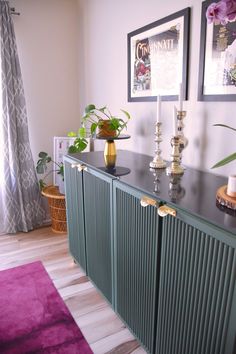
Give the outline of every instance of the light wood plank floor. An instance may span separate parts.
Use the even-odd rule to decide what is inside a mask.
[[[129,331],[88,279],[78,265],[74,264],[72,257],[68,253],[67,235],[57,234],[53,233],[49,227],[26,233],[20,233],[13,235],[0,236],[0,270],[5,269],[32,262],[37,260],[41,260],[58,290],[64,300],[95,354],[109,353],[110,354],[142,354],[146,353],[140,346]]]

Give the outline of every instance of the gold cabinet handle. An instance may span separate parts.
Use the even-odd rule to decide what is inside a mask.
[[[77,167],[77,169],[80,164],[76,163],[72,163],[71,166],[71,168],[73,168]]]
[[[172,215],[172,216],[176,217],[177,213],[176,210],[166,205],[163,205],[159,207],[158,210],[158,215],[162,217],[164,217],[168,215]]]
[[[78,167],[77,166],[79,172],[86,171],[87,171],[87,166],[83,165],[84,164],[79,164]]]
[[[155,200],[146,196],[144,196],[140,199],[140,203],[142,207],[148,207],[146,206],[151,205],[155,207],[158,207],[159,203],[158,205],[158,201]]]
[[[87,171],[87,166],[86,166],[82,164],[77,163],[73,163],[72,165],[71,163],[71,168],[77,168],[79,172],[83,171],[83,170]]]

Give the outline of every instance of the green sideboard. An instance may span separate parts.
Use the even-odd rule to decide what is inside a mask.
[[[236,217],[221,210],[215,203],[215,190],[225,183],[225,178],[186,168],[184,176],[175,183],[163,172],[156,174],[149,170],[149,164],[151,157],[126,151],[118,151],[117,170],[105,170],[102,151],[69,155],[65,156],[65,181],[70,252],[75,260],[79,263],[93,282],[149,353],[164,354],[236,354]],[[167,205],[176,215],[159,216],[157,211],[160,205]]]

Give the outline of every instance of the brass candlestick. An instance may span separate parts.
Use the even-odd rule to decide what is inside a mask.
[[[181,175],[184,173],[184,169],[180,166],[180,154],[179,150],[180,144],[180,140],[179,136],[173,136],[171,140],[172,151],[171,155],[172,159],[171,165],[167,168],[167,175]]]
[[[154,169],[161,169],[166,168],[166,162],[162,159],[161,154],[162,150],[160,148],[160,144],[162,141],[161,135],[162,135],[161,131],[161,127],[162,123],[160,122],[156,122],[155,127],[156,125],[155,138],[156,148],[155,153],[155,157],[154,155],[153,161],[150,162],[150,167]]]
[[[184,125],[183,120],[186,116],[186,111],[177,111],[177,125],[179,141],[180,141],[179,143],[180,163],[181,165],[182,159],[182,151],[186,148],[188,144],[188,140],[184,135],[183,131],[184,129]]]

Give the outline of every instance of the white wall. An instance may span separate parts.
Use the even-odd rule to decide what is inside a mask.
[[[68,131],[79,128],[78,89],[78,5],[76,0],[10,0],[10,5],[15,7],[20,12],[20,16],[14,16],[14,22],[18,48],[23,78],[27,107],[30,139],[32,151],[36,162],[39,151],[46,151],[52,154],[53,148],[53,136],[62,136],[66,135]]]
[[[236,150],[236,137],[234,132],[211,126],[215,123],[222,123],[236,126],[236,102],[211,102],[207,103],[197,102],[200,33],[201,1],[197,0],[149,0],[145,2],[138,0],[78,0],[79,8],[79,23],[80,29],[78,38],[80,49],[79,65],[81,113],[85,105],[94,102],[97,106],[107,104],[113,112],[118,113],[120,108],[126,109],[131,113],[133,118],[129,125],[128,131],[132,137],[129,141],[125,141],[118,147],[152,155],[154,150],[154,126],[156,115],[156,104],[153,102],[127,103],[127,33],[132,31],[187,7],[191,7],[191,28],[190,51],[189,84],[189,100],[183,105],[187,112],[185,133],[189,140],[189,145],[184,153],[183,162],[187,165],[207,170],[217,161]],[[169,142],[172,129],[172,112],[173,102],[162,104],[164,142],[162,144],[163,155],[166,159],[170,159],[170,146]],[[216,173],[226,175],[236,173],[236,163],[235,162],[214,171]],[[101,144],[95,144],[101,149]]]

